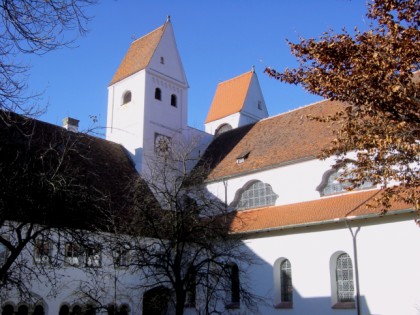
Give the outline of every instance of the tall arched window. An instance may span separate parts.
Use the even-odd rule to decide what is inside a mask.
[[[171,106],[177,107],[177,96],[174,94],[172,94],[171,97]]]
[[[126,91],[123,96],[123,103],[122,103],[123,105],[128,103],[131,102],[132,96],[132,95],[131,91]]]
[[[248,188],[243,189],[238,200],[236,205],[236,209],[246,209],[260,207],[265,206],[274,205],[278,196],[273,191],[271,185],[264,183],[260,181],[255,181],[247,187],[247,185],[243,186]]]
[[[274,304],[275,308],[283,309],[292,308],[293,306],[293,296],[292,273],[292,269],[291,264],[289,260],[285,258],[280,258],[275,261],[273,266],[274,286]]]
[[[155,99],[157,100],[161,100],[161,90],[160,88],[156,88],[155,91]]]
[[[337,292],[337,302],[354,302],[354,291],[353,272],[353,268],[351,259],[349,255],[344,253],[337,257],[336,270]]]
[[[285,259],[280,265],[281,296],[281,301],[291,303],[293,300],[293,291],[292,280],[291,265],[288,259]]]
[[[330,268],[332,300],[332,307],[336,309],[344,309],[355,308],[354,287],[353,268],[352,261],[349,255],[344,252],[340,251],[332,255],[330,259]]]

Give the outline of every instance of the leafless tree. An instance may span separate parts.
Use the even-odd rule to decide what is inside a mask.
[[[9,113],[11,125],[0,120],[0,287],[1,293],[16,292],[27,296],[36,280],[48,281],[52,289],[57,282],[57,269],[63,261],[62,251],[67,239],[72,238],[81,246],[87,247],[90,234],[105,231],[110,218],[119,212],[123,218],[123,212],[116,209],[124,209],[123,185],[125,179],[137,175],[133,167],[123,167],[124,163],[107,167],[110,157],[110,150],[121,150],[119,158],[126,156],[118,146],[82,133],[69,132],[63,128]],[[108,183],[104,178],[110,179]]]
[[[230,233],[230,222],[234,214],[221,202],[209,193],[202,183],[208,170],[204,165],[196,166],[192,172],[191,167],[197,160],[193,153],[197,142],[188,143],[174,140],[164,150],[160,150],[148,158],[148,173],[143,175],[144,181],[133,184],[130,199],[134,201],[132,210],[131,223],[127,226],[126,233],[130,236],[129,245],[130,259],[129,266],[135,274],[140,275],[139,285],[145,292],[143,299],[143,312],[164,312],[166,307],[178,315],[184,314],[185,308],[194,308],[198,314],[219,314],[228,312],[228,308],[235,309],[242,305],[252,309],[256,307],[257,296],[253,295],[247,284],[246,278],[248,266],[256,262],[252,254],[248,252],[239,236]],[[145,184],[154,192],[154,198],[146,198],[142,192]]]
[[[29,67],[23,60],[23,54],[43,54],[64,46],[68,46],[74,42],[74,38],[69,38],[65,32],[74,30],[83,35],[86,31],[86,26],[89,19],[85,13],[87,7],[93,5],[97,0],[23,0],[19,1],[7,0],[0,0],[0,16],[1,20],[0,33],[0,109],[18,112],[28,115],[36,114],[40,109],[36,103],[38,95],[27,95],[27,79]]]

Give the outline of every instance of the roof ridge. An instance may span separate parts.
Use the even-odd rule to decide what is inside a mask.
[[[248,71],[239,75],[236,76],[232,78],[226,80],[219,83],[218,85],[222,84],[229,83],[229,82],[242,77],[246,75],[252,73],[250,74],[255,73],[255,72],[251,70],[249,71]]]
[[[280,116],[286,115],[303,109],[317,105],[318,105],[321,103],[331,101],[330,99],[323,99],[310,104],[303,105],[299,107],[283,112],[270,117],[264,118],[257,122],[257,123],[260,122],[265,121],[276,118]]]

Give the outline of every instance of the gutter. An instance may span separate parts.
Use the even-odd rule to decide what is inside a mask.
[[[230,234],[240,235],[244,235],[259,234],[286,230],[293,229],[310,227],[323,225],[337,223],[345,223],[349,221],[354,221],[366,219],[377,218],[387,216],[405,214],[416,213],[416,211],[412,209],[407,209],[403,210],[398,210],[390,211],[384,214],[371,214],[356,216],[350,216],[341,218],[337,218],[320,221],[305,223],[288,225],[286,226],[274,227],[262,229],[243,232],[236,232]]]

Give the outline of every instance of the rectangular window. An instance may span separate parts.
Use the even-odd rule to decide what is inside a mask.
[[[86,266],[89,267],[101,267],[101,254],[99,246],[91,246],[86,249]]]
[[[130,263],[130,257],[128,248],[126,248],[123,246],[122,246],[116,250],[114,254],[115,256],[115,260],[116,266],[121,267],[128,267]]]
[[[35,263],[42,263],[42,264],[51,262],[52,250],[52,244],[50,241],[46,240],[37,240],[35,244],[34,251],[34,259]]]
[[[65,263],[69,265],[75,266],[79,266],[81,257],[81,250],[79,246],[77,244],[73,243],[67,243],[65,246]]]

